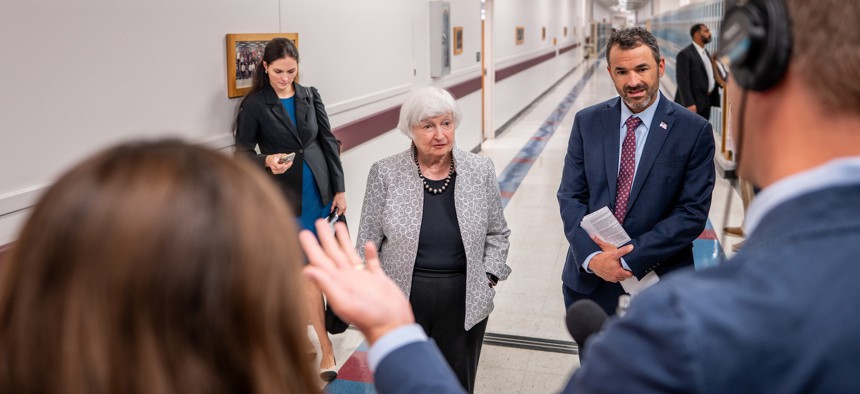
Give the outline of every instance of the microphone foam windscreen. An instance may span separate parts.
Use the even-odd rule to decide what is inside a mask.
[[[566,319],[566,325],[570,334],[581,349],[584,345],[586,340],[592,335],[600,331],[608,316],[600,306],[592,300],[583,299],[572,303],[567,310]]]

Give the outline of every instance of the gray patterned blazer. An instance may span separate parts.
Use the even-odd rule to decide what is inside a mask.
[[[466,331],[487,317],[493,309],[494,289],[488,286],[487,271],[502,280],[507,278],[511,270],[506,264],[510,232],[504,218],[498,183],[492,160],[455,148],[453,152],[457,178],[455,186],[455,209],[466,254],[467,268],[466,309],[465,327]],[[386,274],[409,296],[411,287],[413,270],[416,258],[423,211],[424,190],[410,149],[378,161],[370,169],[356,244],[359,253],[364,260],[364,246],[368,240],[373,242],[379,250],[380,263]]]

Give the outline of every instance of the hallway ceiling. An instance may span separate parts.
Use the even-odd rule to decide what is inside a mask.
[[[594,0],[596,1],[605,7],[612,10],[622,11],[624,10],[631,11],[635,11],[644,5],[648,0]],[[624,5],[622,8],[622,4]]]

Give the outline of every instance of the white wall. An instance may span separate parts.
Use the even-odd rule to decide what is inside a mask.
[[[31,205],[42,189],[71,165],[94,151],[117,141],[131,138],[176,136],[217,145],[228,143],[235,103],[226,97],[225,32],[278,31],[277,0],[250,0],[239,2],[224,0],[151,0],[131,3],[102,0],[80,0],[73,2],[58,0],[4,0],[0,20],[0,34],[5,37],[0,55],[4,78],[0,79],[0,137],[0,235],[9,234],[18,222],[7,214]],[[0,243],[11,240],[5,236]]]
[[[415,82],[412,70],[420,65],[414,65],[412,52],[417,42],[412,32],[415,19],[428,13],[427,9],[417,7],[424,2],[390,0],[342,1],[313,1],[281,0],[281,27],[284,32],[299,32],[301,57],[300,76],[302,82],[318,87],[335,126],[395,105],[400,101],[398,97],[409,91]]]
[[[496,66],[498,70],[568,46],[584,40],[583,36],[573,33],[583,22],[584,18],[581,14],[583,0],[535,0],[518,2],[502,1],[496,2],[496,17],[494,29],[495,41]],[[500,127],[514,116],[583,59],[580,47],[560,57],[540,64],[502,81],[497,81],[494,93],[494,104],[493,123],[496,128]],[[516,46],[515,33],[516,26],[523,26],[525,30],[524,43]],[[541,26],[547,26],[547,40],[541,40]],[[564,37],[563,32],[564,26],[568,26],[568,36]],[[557,39],[557,45],[551,45],[554,35]]]
[[[638,10],[637,11],[637,18],[641,23],[648,18],[678,9],[682,6],[681,0],[651,0]],[[686,1],[683,5],[685,5],[690,2]]]
[[[592,16],[592,20],[596,21],[601,22],[611,23],[613,19],[613,11],[605,7],[600,3],[593,1]]]
[[[420,86],[433,85],[446,88],[480,76],[480,62],[476,60],[475,55],[481,48],[481,39],[480,0],[452,0],[451,5],[451,27],[463,27],[464,41],[463,53],[459,55],[452,55],[451,74],[440,78],[431,78],[429,71],[430,58],[429,47],[429,2],[420,1],[404,2],[413,4],[408,20],[411,26],[401,36],[411,39],[411,61],[416,70],[412,86]],[[366,143],[345,152],[341,158],[344,166],[346,182],[349,228],[353,233],[357,230],[369,168],[373,162],[406,149],[410,146],[410,140],[397,130],[392,130]],[[481,144],[481,92],[479,90],[457,100],[463,114],[463,118],[455,133],[456,143],[461,149],[470,150]],[[403,101],[405,92],[390,100],[369,105],[374,109],[360,108],[352,112],[364,115],[388,108]],[[385,64],[376,64],[377,67],[386,68]],[[355,119],[362,116],[352,116]]]
[[[480,76],[480,64],[474,56],[480,49],[480,0],[451,0],[452,26],[464,27],[464,53],[452,57],[452,75],[437,79],[429,77],[429,1],[378,0],[350,1],[251,0],[154,0],[127,2],[100,0],[4,0],[0,14],[0,31],[6,39],[0,55],[4,78],[0,79],[0,244],[9,243],[40,192],[73,164],[98,150],[122,140],[173,136],[221,149],[232,145],[230,130],[239,99],[226,98],[225,33],[299,32],[301,82],[318,87],[336,127],[399,104],[411,88],[431,84],[446,87]],[[502,68],[584,39],[581,35],[585,0],[523,0],[497,2],[497,68]],[[495,127],[499,127],[582,58],[576,50],[498,83]],[[351,227],[357,226],[367,170],[372,162],[406,148],[409,140],[393,130],[344,154]],[[465,117],[457,132],[457,144],[467,150],[481,144],[480,91],[459,99]],[[514,46],[514,25],[526,26],[526,45]],[[540,26],[547,26],[547,40],[540,41]],[[568,38],[562,37],[565,24],[569,27]],[[556,36],[559,44],[552,46],[552,37]]]

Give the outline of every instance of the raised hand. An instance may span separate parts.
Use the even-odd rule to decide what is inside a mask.
[[[387,333],[402,326],[414,323],[414,318],[411,308],[404,294],[385,274],[380,266],[376,249],[371,242],[365,245],[366,266],[361,260],[353,247],[345,225],[341,223],[335,223],[336,237],[332,233],[326,222],[320,218],[316,223],[319,240],[310,232],[306,230],[300,233],[300,242],[310,263],[304,269],[304,274],[318,286],[326,296],[329,303],[338,316],[358,327],[371,344]]]

